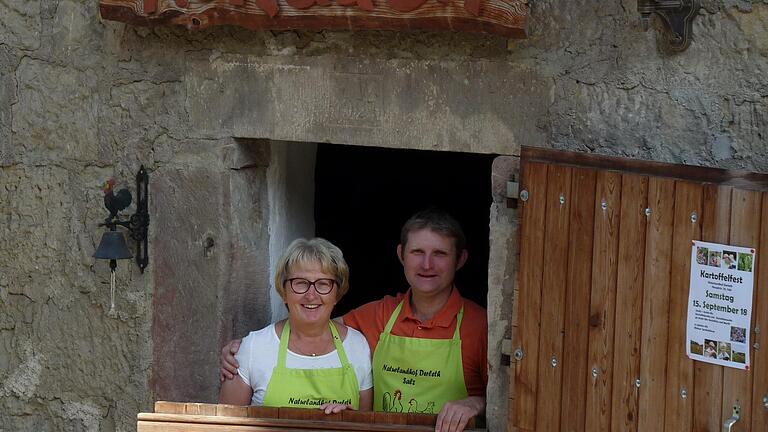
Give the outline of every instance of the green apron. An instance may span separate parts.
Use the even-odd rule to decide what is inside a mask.
[[[286,367],[286,362],[290,329],[290,323],[286,321],[280,340],[277,364],[274,369],[264,396],[263,405],[273,407],[318,408],[325,403],[333,403],[350,404],[355,409],[359,409],[359,388],[357,376],[344,351],[341,339],[334,324],[329,323],[333,336],[334,345],[342,366],[338,368],[304,369],[290,369]]]
[[[452,339],[432,339],[414,338],[392,335],[391,330],[401,311],[404,302],[401,302],[391,316],[380,338],[373,356],[374,400],[374,410],[389,412],[407,412],[433,414],[439,413],[445,403],[466,398],[468,394],[465,385],[462,360],[460,329],[463,317],[463,305],[457,316],[457,325]]]

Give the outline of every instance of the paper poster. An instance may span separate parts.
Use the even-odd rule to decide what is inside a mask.
[[[691,359],[740,369],[750,370],[749,349],[754,277],[755,249],[718,244],[699,241],[694,241],[692,249],[690,286],[687,322],[687,354]]]

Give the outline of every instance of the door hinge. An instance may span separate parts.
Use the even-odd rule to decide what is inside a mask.
[[[506,196],[508,199],[512,199],[516,200],[519,199],[519,194],[520,184],[513,180],[511,180],[507,182],[506,191]]]

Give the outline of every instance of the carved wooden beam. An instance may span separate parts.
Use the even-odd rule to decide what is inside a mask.
[[[254,30],[287,30],[291,29],[324,30],[431,30],[472,32],[482,32],[512,38],[526,38],[525,26],[529,9],[528,0],[99,0],[101,18],[139,25],[180,25],[192,29],[200,29],[220,25],[235,25]]]

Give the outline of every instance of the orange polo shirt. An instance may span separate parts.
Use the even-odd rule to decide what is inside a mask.
[[[487,317],[485,309],[473,302],[462,297],[457,289],[453,289],[451,295],[443,308],[431,321],[423,322],[415,317],[409,301],[404,302],[402,310],[392,329],[392,335],[430,339],[451,339],[455,331],[458,311],[464,306],[464,315],[460,331],[464,377],[469,396],[485,396],[487,381],[487,338],[488,334]],[[373,354],[383,331],[390,317],[400,302],[410,294],[410,289],[406,294],[400,293],[395,296],[386,296],[380,300],[371,302],[352,310],[343,316],[344,323],[362,332],[366,338]]]

